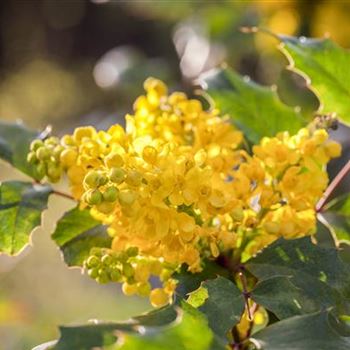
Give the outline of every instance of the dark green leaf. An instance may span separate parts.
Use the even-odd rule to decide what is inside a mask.
[[[318,245],[323,247],[334,248],[337,246],[336,243],[337,240],[334,231],[327,221],[320,215],[318,215],[317,220],[317,224],[315,237]]]
[[[335,307],[341,311],[347,310],[350,296],[350,269],[339,257],[336,249],[319,247],[312,243],[309,236],[295,240],[288,240],[280,239],[264,250],[257,256],[249,261],[246,266],[248,270],[256,276],[260,281],[252,293],[252,298],[273,312],[281,319],[289,316],[317,311],[331,307]]]
[[[116,350],[135,350],[139,349],[146,350],[166,350],[170,349],[183,350],[224,350],[224,347],[220,346],[213,346],[213,334],[209,328],[205,319],[201,314],[194,309],[190,310],[188,306],[180,311],[177,319],[174,323],[167,326],[156,329],[154,328],[142,328],[139,333],[123,333],[120,340],[121,345],[116,347]]]
[[[0,189],[0,251],[10,255],[14,255],[18,253],[28,244],[30,235],[34,228],[40,225],[42,212],[47,208],[48,197],[52,191],[51,186],[37,185],[30,183],[17,181],[1,182]]]
[[[293,277],[279,276],[270,278],[259,282],[251,294],[253,300],[273,312],[280,319],[291,317],[297,315],[312,313],[332,307],[336,307],[340,310],[346,309],[346,302],[337,291],[321,281],[314,278],[309,278],[304,276]]]
[[[210,96],[214,101],[216,106],[224,113],[229,114],[235,124],[245,132],[245,134],[251,142],[256,143],[264,136],[273,136],[280,131],[289,131],[293,133],[297,132],[305,123],[300,113],[298,113],[292,108],[284,104],[279,98],[276,92],[270,88],[264,87],[256,83],[242,77],[229,68],[224,69],[215,70],[208,73],[200,79],[201,86],[206,89]]]
[[[177,311],[172,306],[168,306],[157,310],[154,310],[147,314],[142,315],[124,323],[109,322],[109,323],[104,322],[92,323],[86,325],[70,326],[64,326],[60,327],[61,336],[57,344],[54,348],[56,350],[89,350],[94,347],[100,347],[114,344],[117,338],[116,333],[118,332],[125,331],[136,332],[138,326],[151,327],[167,325],[175,321],[178,315]]]
[[[118,339],[119,341],[112,349],[131,349],[135,350],[140,349],[144,350],[148,349],[157,350],[169,349],[170,345],[172,349],[181,350],[193,349],[202,350],[225,350],[218,341],[215,341],[213,334],[208,327],[205,317],[199,312],[183,301],[181,307],[168,306],[135,318],[125,323],[92,323],[87,325],[64,327],[60,327],[61,336],[57,343],[53,348],[55,350],[90,350],[94,348],[100,348],[115,344]]]
[[[324,211],[322,214],[330,225],[334,232],[337,238],[340,242],[350,244],[350,195],[348,193],[332,200],[324,209]]]
[[[29,151],[29,148],[31,141],[39,136],[38,133],[34,131],[27,128],[21,124],[13,124],[7,123],[0,121],[0,158],[11,164],[26,174],[34,178],[38,179],[36,175],[35,168],[27,162],[27,155]]]
[[[106,231],[106,227],[92,217],[88,209],[81,210],[77,207],[65,213],[63,217],[57,222],[57,226],[52,236],[52,237],[62,251],[64,256],[65,262],[70,266],[81,266],[85,260],[89,255],[91,248],[96,247],[110,247],[111,243],[111,239]]]
[[[222,277],[218,277],[215,279],[202,282],[200,287],[189,295],[188,303],[197,308],[204,314],[208,320],[210,328],[221,338],[225,339],[227,333],[234,325],[238,323],[244,310],[245,301],[241,291],[237,287],[236,285],[227,279]]]
[[[320,99],[321,105],[321,112],[326,113],[331,113],[336,112],[343,122],[350,123],[350,107],[349,103],[350,93],[350,75],[348,67],[350,60],[350,52],[342,48],[329,39],[312,39],[303,37],[299,38],[284,36],[280,35],[279,38],[282,42],[281,51],[286,55],[289,60],[291,68],[298,72],[309,77],[311,86]]]
[[[206,280],[216,278],[219,274],[220,276],[229,277],[229,272],[221,266],[212,261],[207,261],[203,267],[203,269],[201,272],[193,274],[194,273],[187,272],[187,268],[184,266],[182,267],[182,271],[175,275],[174,277],[179,281],[178,286],[176,291],[178,295],[182,298],[186,298],[189,293],[195,290],[200,287],[201,283]]]
[[[293,317],[274,324],[259,332],[254,335],[253,342],[258,349],[269,350],[346,350],[350,348],[350,339],[349,334],[345,333],[333,316],[327,312],[321,312],[307,315]]]

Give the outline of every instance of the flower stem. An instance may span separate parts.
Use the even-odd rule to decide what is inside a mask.
[[[316,206],[316,212],[319,213],[323,210],[328,200],[331,195],[341,182],[350,172],[350,160],[349,160],[340,171],[333,180],[328,187],[324,193],[323,196],[318,202]]]
[[[72,196],[63,192],[55,190],[53,190],[53,194],[55,194],[62,197],[72,200],[75,200]]]
[[[245,300],[245,304],[248,316],[248,320],[251,321],[252,321],[252,316],[250,310],[249,301],[250,297],[250,293],[248,291],[247,285],[247,281],[245,276],[243,272],[244,271],[244,267],[241,267],[239,274],[238,274],[242,284],[243,290],[243,295]]]

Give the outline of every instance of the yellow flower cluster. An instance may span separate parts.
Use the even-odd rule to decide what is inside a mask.
[[[274,138],[264,138],[259,145],[254,146],[252,155],[239,147],[243,140],[242,133],[234,128],[225,117],[220,117],[217,110],[205,111],[198,100],[188,98],[185,94],[178,92],[168,94],[167,87],[159,80],[149,78],[144,85],[147,94],[138,98],[134,105],[134,115],[126,115],[126,129],[114,124],[108,131],[97,131],[91,127],[77,128],[72,135],[66,135],[60,140],[52,138],[49,145],[35,141],[28,160],[46,170],[41,174],[49,179],[53,160],[56,171],[53,180],[57,181],[62,173],[67,173],[73,196],[81,202],[82,207],[90,207],[92,215],[109,227],[108,232],[114,238],[110,249],[94,250],[85,265],[90,276],[102,283],[110,281],[123,282],[123,290],[125,294],[149,295],[152,305],[158,306],[168,303],[176,287],[176,282],[171,275],[184,265],[193,273],[201,271],[203,260],[216,258],[222,253],[226,252],[245,259],[280,236],[292,238],[313,233],[315,225],[315,204],[322,195],[328,181],[325,166],[329,159],[340,154],[339,144],[328,140],[328,133],[323,129],[311,132],[303,128],[295,137],[283,132]],[[152,275],[159,277],[163,287],[151,289],[150,279]]]

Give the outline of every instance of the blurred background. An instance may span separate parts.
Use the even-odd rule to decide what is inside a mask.
[[[293,1],[265,0],[255,1],[193,0],[132,0],[126,1],[106,0],[7,0],[0,3],[0,119],[9,121],[22,120],[30,127],[42,129],[50,123],[55,134],[61,135],[80,125],[91,124],[103,129],[116,122],[123,123],[123,115],[131,110],[133,101],[142,91],[142,83],[146,77],[153,76],[163,79],[173,88],[191,91],[192,82],[203,72],[226,62],[240,72],[263,84],[275,84],[284,103],[307,110],[317,110],[318,100],[307,88],[304,79],[286,69],[286,61],[276,48],[276,41],[262,34],[243,34],[239,29],[243,26],[261,26],[277,32],[289,35],[322,37],[329,36],[343,47],[350,47],[350,1],[297,0]],[[76,270],[66,268],[49,236],[58,217],[73,205],[68,200],[54,198],[50,200],[49,209],[43,213],[43,226],[32,235],[32,246],[15,258],[0,257],[0,350],[26,350],[40,343],[57,338],[57,324],[83,322],[89,319],[119,320],[149,309],[148,301],[137,298],[123,297],[117,285],[100,286]],[[0,163],[0,181],[9,177],[21,179],[22,175]],[[348,150],[349,130],[342,126],[336,135]],[[333,176],[346,158],[331,165],[330,171]]]

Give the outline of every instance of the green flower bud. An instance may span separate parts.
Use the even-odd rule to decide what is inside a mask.
[[[100,173],[99,176],[99,181],[98,179],[99,185],[100,186],[101,186],[105,185],[108,181],[108,177],[105,175]]]
[[[110,280],[108,275],[106,271],[101,269],[98,272],[98,277],[96,279],[97,282],[101,284],[104,284],[109,282]]]
[[[36,156],[35,152],[31,151],[33,152],[29,152],[27,156],[27,162],[31,164],[33,164],[37,162],[38,160]]]
[[[111,255],[106,254],[102,257],[101,262],[106,265],[110,265],[112,263],[113,259]]]
[[[102,195],[100,191],[98,190],[92,190],[88,192],[87,192],[85,196],[84,197],[87,203],[92,206],[93,205],[97,205],[101,203],[102,201]]]
[[[89,268],[91,268],[99,266],[100,262],[100,260],[97,256],[93,255],[89,257],[86,262],[86,266]]]
[[[42,179],[46,174],[46,165],[43,163],[39,163],[41,164],[38,164],[36,168],[36,172],[39,178]]]
[[[122,278],[122,274],[121,274],[120,270],[117,269],[113,269],[110,273],[110,277],[111,281],[116,282],[120,282]]]
[[[84,185],[85,185],[89,188],[97,188],[99,185],[99,181],[100,175],[98,171],[92,170],[86,174],[86,175],[84,179]]]
[[[119,192],[117,188],[113,186],[109,187],[108,187],[103,194],[103,200],[107,201],[108,202],[115,202],[117,200],[118,196],[118,192]]]
[[[97,210],[104,214],[108,215],[108,214],[112,213],[115,207],[115,204],[110,202],[102,202],[96,206]]]
[[[123,274],[126,278],[131,277],[133,277],[134,273],[134,269],[131,264],[127,263],[124,263],[122,269]]]
[[[92,268],[88,270],[88,274],[91,278],[96,279],[98,276],[99,275],[98,270],[97,268]]]
[[[43,141],[38,139],[36,139],[32,141],[30,145],[30,150],[35,152],[36,150],[44,145]]]
[[[55,182],[59,181],[62,173],[62,171],[60,167],[52,163],[49,163],[48,165],[47,174],[50,180],[50,181]]]
[[[123,182],[126,176],[126,175],[125,171],[121,168],[112,168],[109,173],[109,177],[110,181],[114,183],[119,184]]]
[[[48,138],[43,142],[47,145],[57,145],[59,143],[59,139],[57,137],[53,136]]]
[[[138,255],[139,249],[136,247],[130,247],[126,250],[126,254],[130,257],[134,257]]]
[[[36,151],[36,156],[39,160],[44,161],[50,158],[51,154],[49,150],[46,147],[42,146],[44,147],[39,147]]]
[[[118,260],[122,262],[126,262],[127,261],[129,257],[126,252],[123,251],[117,254],[119,255],[117,256]]]

